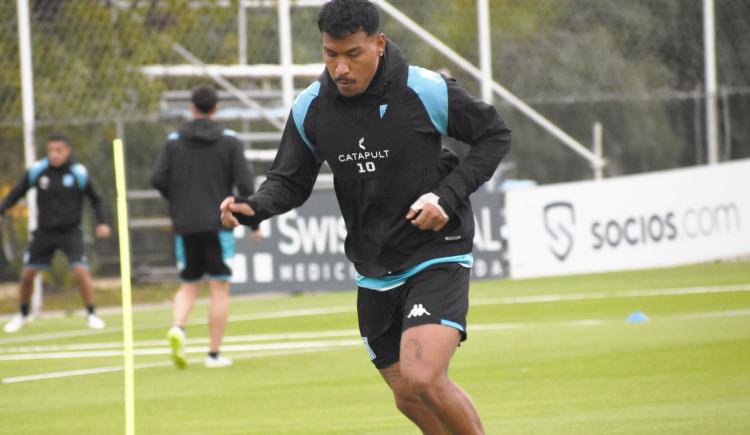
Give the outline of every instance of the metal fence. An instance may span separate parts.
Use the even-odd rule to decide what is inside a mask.
[[[221,120],[244,135],[257,173],[263,173],[280,136],[268,117],[283,118],[288,110],[289,95],[282,83],[291,77],[295,91],[304,88],[320,70],[320,37],[315,21],[321,1],[309,0],[39,0],[29,1],[34,91],[36,152],[41,155],[47,133],[64,130],[73,140],[77,158],[88,166],[113,211],[114,195],[110,148],[113,137],[124,136],[127,149],[129,189],[137,192],[149,189],[147,180],[152,161],[166,134],[186,118],[188,91],[198,83],[210,82],[200,64],[215,65],[233,89],[223,91]],[[489,5],[488,57],[493,79],[546,117],[574,140],[590,148],[594,123],[602,125],[605,177],[699,164],[707,162],[704,30],[704,2],[700,0],[530,0],[490,0]],[[383,31],[406,53],[412,63],[449,73],[474,94],[482,95],[482,82],[386,10],[392,6],[475,66],[482,64],[476,0],[381,0]],[[714,0],[720,161],[750,157],[750,125],[744,119],[750,108],[750,4],[745,0]],[[514,148],[505,165],[505,176],[545,183],[592,178],[591,165],[512,104],[494,94],[493,101],[513,129]],[[0,192],[15,183],[24,170],[21,79],[20,74],[17,2],[0,1],[0,77]],[[133,234],[134,258],[146,265],[171,264],[168,226],[157,226]],[[4,269],[11,272],[18,266],[25,241],[23,209],[17,209],[2,229],[3,252],[13,265]],[[131,200],[131,214],[146,223],[166,216],[166,208],[159,198]],[[114,270],[117,260],[113,242],[90,242],[96,249],[102,271]],[[284,59],[285,27],[279,7],[289,7],[289,57]],[[257,108],[238,98],[237,91],[261,106]]]

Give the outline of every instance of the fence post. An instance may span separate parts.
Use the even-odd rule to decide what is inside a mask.
[[[25,167],[29,167],[36,161],[36,154],[34,138],[35,130],[35,118],[32,49],[29,10],[29,0],[17,0],[18,28],[20,67],[22,89],[24,152]],[[28,229],[30,236],[37,227],[37,215],[36,190],[32,188],[26,196],[28,215]],[[38,273],[34,281],[34,289],[31,304],[32,311],[36,316],[42,309],[42,292],[41,277]]]
[[[732,131],[731,124],[730,101],[730,92],[726,86],[721,86],[721,95],[722,105],[721,103],[722,112],[724,144],[723,160],[731,160],[732,156]]]
[[[492,104],[493,98],[492,83],[493,79],[492,66],[491,38],[490,27],[489,0],[477,0],[478,37],[479,42],[480,69],[482,74],[481,85],[482,100],[488,104]]]
[[[238,63],[245,66],[247,63],[247,12],[245,8],[244,0],[239,0],[238,3]]]
[[[290,6],[289,0],[279,0],[278,5],[279,35],[280,63],[282,67],[282,75],[281,73],[283,105],[285,110],[290,110],[294,99],[294,79],[291,71],[292,63],[292,38],[291,29]]]
[[[603,162],[603,131],[602,122],[596,121],[593,125],[593,151],[596,156]],[[592,164],[594,173],[594,180],[601,180],[603,177],[603,165],[599,165],[595,162]]]
[[[707,159],[708,164],[715,164],[719,162],[718,141],[718,115],[717,92],[716,46],[715,39],[715,25],[714,0],[703,0],[703,7],[704,41],[705,65],[706,117]]]

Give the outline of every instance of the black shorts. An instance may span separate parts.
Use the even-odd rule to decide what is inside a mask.
[[[466,318],[468,310],[468,297],[470,273],[469,269],[457,263],[445,263],[430,267],[409,278],[403,285],[390,290],[380,291],[359,287],[358,292],[357,305],[360,334],[371,359],[377,369],[384,369],[399,361],[400,344],[402,332],[411,327],[426,324],[440,324],[455,328],[461,332],[461,341],[466,340]]]
[[[79,227],[75,229],[63,232],[44,230],[39,229],[33,232],[31,241],[24,259],[24,264],[26,268],[44,270],[48,269],[52,260],[55,251],[59,250],[63,252],[71,266],[80,266],[87,267],[87,262],[84,252],[82,232]]]
[[[205,232],[180,235],[176,236],[175,246],[177,263],[180,277],[184,282],[192,282],[200,280],[205,276],[212,280],[230,281],[232,275],[231,264],[235,250],[235,239],[232,231],[220,231],[218,232]]]

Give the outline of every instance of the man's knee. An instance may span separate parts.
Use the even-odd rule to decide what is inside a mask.
[[[210,280],[209,285],[211,297],[215,299],[228,299],[230,294],[230,285],[228,281],[218,280]]]
[[[398,392],[394,394],[395,403],[398,410],[403,414],[409,417],[419,414],[424,409],[424,403],[413,393],[409,391],[405,391],[401,392]]]
[[[401,375],[404,380],[407,387],[406,389],[411,399],[420,402],[431,402],[436,397],[440,396],[441,392],[444,388],[446,382],[449,382],[445,373],[425,367],[416,367],[410,368],[402,365]]]

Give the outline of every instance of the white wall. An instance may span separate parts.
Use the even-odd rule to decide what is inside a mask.
[[[646,268],[686,264],[740,256],[750,254],[750,159],[717,165],[667,171],[604,180],[569,183],[509,191],[506,198],[506,227],[504,231],[509,243],[510,275],[515,278]]]

